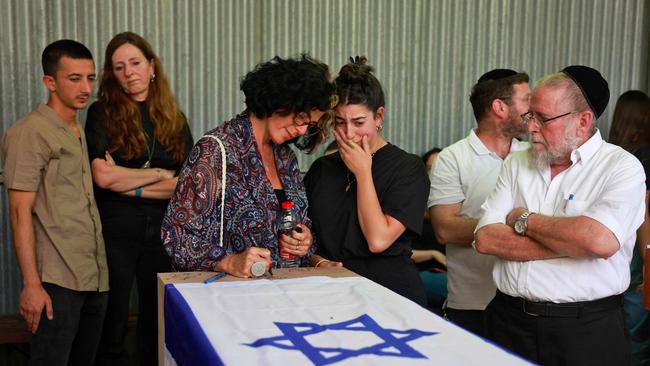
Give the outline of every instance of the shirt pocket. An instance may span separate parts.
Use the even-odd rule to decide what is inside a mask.
[[[566,199],[564,209],[564,216],[570,217],[582,215],[588,208],[591,202],[581,200],[571,199],[573,200]]]

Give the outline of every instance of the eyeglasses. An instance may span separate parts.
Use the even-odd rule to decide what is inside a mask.
[[[306,112],[300,112],[295,114],[293,121],[294,125],[299,127],[307,125],[310,127],[318,127],[319,123],[319,121],[312,121],[311,118],[310,114]]]
[[[525,113],[520,115],[524,122],[524,123],[528,124],[533,120],[537,121],[543,126],[547,125],[553,121],[565,116],[576,113],[580,113],[580,111],[574,111],[565,113],[554,117],[548,118],[543,118],[537,115],[537,116],[531,111]]]

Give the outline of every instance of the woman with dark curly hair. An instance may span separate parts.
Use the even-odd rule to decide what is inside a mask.
[[[416,267],[411,257],[411,243],[421,232],[426,201],[429,189],[429,181],[424,165],[418,156],[410,154],[387,142],[381,135],[385,110],[384,93],[365,57],[357,57],[341,69],[335,82],[339,103],[335,108],[335,125],[334,134],[339,147],[338,152],[319,158],[310,168],[305,178],[310,207],[309,212],[318,245],[317,255],[312,256],[313,266],[343,266],[388,288],[426,307],[425,292]]]
[[[129,364],[124,344],[128,321],[131,288],[136,278],[139,304],[137,338],[140,365],[156,364],[157,320],[156,272],[170,272],[171,264],[160,239],[160,227],[167,203],[178,181],[174,176],[189,152],[193,143],[189,127],[169,87],[160,61],[147,41],[135,33],[125,32],[117,35],[107,44],[98,100],[90,107],[85,127],[97,202],[102,222],[109,272],[109,301],[96,364]]]
[[[197,142],[180,172],[178,186],[170,202],[162,227],[163,242],[176,269],[194,271],[218,271],[241,277],[253,277],[253,264],[278,266],[281,253],[301,258],[302,265],[307,265],[314,249],[312,245],[311,223],[307,217],[307,201],[296,157],[288,144],[293,143],[299,148],[311,152],[324,137],[335,97],[327,66],[303,54],[300,59],[283,59],[277,56],[270,61],[259,64],[245,76],[240,86],[245,96],[246,110],[234,118],[209,132]],[[280,206],[283,201],[293,201],[292,212],[298,219],[300,229],[291,231],[291,235],[278,235]]]

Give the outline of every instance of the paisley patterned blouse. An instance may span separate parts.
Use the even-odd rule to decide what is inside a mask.
[[[279,260],[278,232],[279,203],[273,188],[266,175],[260,153],[257,147],[250,120],[245,112],[205,134],[215,136],[222,141],[226,152],[226,185],[223,229],[221,226],[222,159],[219,144],[215,139],[204,136],[195,144],[180,172],[177,186],[168,206],[161,226],[163,244],[177,271],[212,271],[222,257],[241,252],[254,245],[271,250],[274,268]],[[296,157],[288,145],[274,145],[275,160],[280,180],[288,200],[294,203],[294,214],[303,223],[311,228],[311,222],[307,216],[307,200]],[[312,245],[307,256],[302,259],[302,266],[307,265],[316,245]],[[220,246],[220,230],[223,230],[223,246]]]

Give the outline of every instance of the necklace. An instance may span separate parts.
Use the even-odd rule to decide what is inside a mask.
[[[351,181],[350,178],[350,173],[349,169],[346,169],[346,176],[347,184],[345,188],[345,192],[348,192],[350,189],[352,184],[356,181],[356,177],[354,175]]]
[[[348,192],[350,189],[352,185],[352,184],[356,182],[356,176],[353,175],[351,180],[350,178],[350,170],[348,169],[346,169],[346,178],[347,184],[345,188],[345,192]],[[373,153],[371,153],[371,159],[374,159],[374,157],[376,153],[376,151]]]
[[[145,145],[147,149],[148,156],[148,160],[141,166],[141,169],[150,168],[150,164],[152,157],[152,155],[155,149],[156,140],[155,137],[151,140],[153,140],[151,149],[149,149],[149,144]],[[144,133],[148,136],[146,137],[149,137],[148,134]]]

